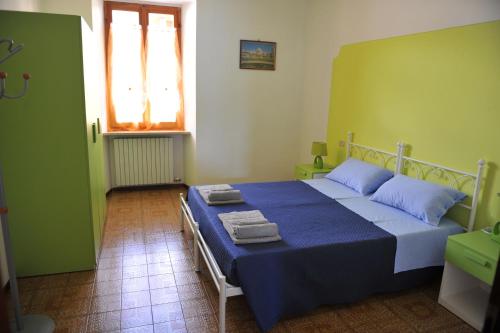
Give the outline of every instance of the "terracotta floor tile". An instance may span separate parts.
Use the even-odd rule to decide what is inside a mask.
[[[405,293],[397,297],[384,300],[382,303],[389,308],[401,318],[415,329],[419,331],[436,331],[439,329],[458,325],[462,321],[449,312],[443,307],[422,293],[412,294]]]
[[[160,323],[158,323],[154,324],[154,332],[157,333],[183,333],[187,332],[187,329],[184,320],[174,320],[176,321],[171,321]]]
[[[200,298],[198,299],[187,300],[181,301],[182,309],[184,316],[184,318],[188,318],[195,317],[199,315],[204,315],[204,314],[208,315],[213,313],[211,305],[207,298]]]
[[[101,258],[106,258],[119,257],[123,256],[123,247],[114,247],[112,248],[103,248],[101,251],[100,259]]]
[[[123,279],[137,278],[142,277],[147,277],[148,275],[148,265],[140,265],[138,266],[129,266],[123,267]]]
[[[122,267],[117,267],[119,268],[101,269],[99,268],[96,273],[96,281],[101,282],[106,281],[121,280],[122,278]]]
[[[111,257],[109,258],[103,258],[99,259],[98,266],[99,269],[104,269],[117,268],[122,267],[122,257]]]
[[[168,252],[169,248],[167,246],[166,242],[162,243],[151,243],[146,245],[146,253],[155,253]]]
[[[177,302],[180,300],[178,292],[176,287],[172,287],[163,288],[155,289],[150,289],[151,304],[153,305]]]
[[[170,263],[170,256],[168,252],[158,252],[156,253],[148,253],[147,256],[147,262],[148,264],[159,263]]]
[[[167,262],[161,262],[159,263],[154,263],[148,264],[148,273],[150,276],[155,275],[170,274],[174,273],[171,265]]]
[[[87,324],[88,316],[78,316],[80,317],[62,318],[55,320],[56,326],[54,333],[85,333],[87,328]]]
[[[187,271],[183,272],[174,272],[176,284],[179,286],[181,285],[197,283],[201,283],[202,279],[202,275],[201,274],[194,271]]]
[[[194,269],[194,262],[192,258],[188,258],[184,259],[175,259],[171,260],[171,264],[173,268],[174,272],[191,271],[195,270]]]
[[[69,298],[63,298],[60,304],[60,308],[59,312],[58,317],[63,318],[71,317],[84,316],[90,313],[91,298],[81,298],[77,299]]]
[[[218,331],[217,321],[214,315],[198,315],[198,316],[185,319],[186,327],[189,333],[217,333]]]
[[[218,293],[212,281],[205,263],[201,261],[201,273],[193,271],[193,236],[186,224],[184,232],[180,232],[178,199],[181,187],[180,188],[114,192],[108,198],[108,213],[98,270],[18,279],[24,313],[47,314],[55,320],[58,332],[85,332],[88,325],[88,332],[143,333],[182,332],[217,332]],[[280,321],[269,333],[323,332],[327,333],[348,332],[417,332],[435,333],[474,332],[472,328],[437,304],[440,281],[436,281],[408,291],[374,296],[353,304],[321,307],[305,315]],[[227,305],[226,322],[227,332],[250,333],[258,331],[254,316],[244,296],[228,298]],[[13,315],[12,306],[8,314]]]
[[[122,284],[122,280],[116,280],[114,281],[110,281],[96,282],[94,288],[94,295],[99,296],[115,294],[120,294],[121,292]]]
[[[159,275],[149,276],[149,280],[150,288],[152,289],[156,289],[172,287],[176,285],[174,275],[172,274],[162,274],[164,275]]]
[[[121,328],[128,328],[141,326],[153,324],[151,306],[145,306],[147,307],[142,307],[122,310],[121,319]]]
[[[73,298],[85,298],[92,294],[94,288],[94,284],[82,284],[80,285],[74,285],[72,286],[68,285],[64,290],[64,297]]]
[[[93,284],[95,280],[96,272],[94,271],[80,271],[82,272],[77,272],[69,273],[68,276],[68,286],[72,286],[86,284]]]
[[[69,279],[69,275],[67,274],[57,274],[55,275],[50,275],[42,277],[41,281],[39,282],[38,289],[47,289],[60,288],[64,288],[67,284]]]
[[[137,254],[133,255],[127,255],[123,257],[123,266],[134,266],[143,265],[147,264],[146,254]]]
[[[124,255],[130,255],[143,254],[147,253],[145,251],[145,245],[131,245],[129,246],[125,246],[124,249]]]
[[[87,333],[97,333],[116,330],[120,330],[121,311],[114,311],[110,312],[100,313],[90,315],[88,319],[87,328]]]
[[[147,325],[145,326],[135,327],[124,329],[123,329],[119,332],[124,333],[156,333],[158,332],[154,330],[154,326],[152,325]]]
[[[32,304],[46,304],[50,305],[51,304],[53,305],[60,302],[65,294],[67,289],[63,288],[57,288],[55,289],[40,289],[34,292],[31,301]]]
[[[178,290],[179,298],[182,300],[187,300],[201,298],[206,297],[206,295],[202,285],[199,283],[196,283],[192,284],[178,285],[177,290]]]
[[[153,315],[153,319],[154,323],[158,323],[170,321],[181,320],[183,319],[183,313],[182,308],[180,302],[169,303],[156,305],[152,306]]]
[[[150,297],[150,293],[148,289],[144,291],[140,291],[127,293],[123,293],[122,296],[122,309],[127,309],[140,307],[149,306],[151,305]]]
[[[122,291],[123,293],[134,292],[138,291],[149,290],[149,285],[148,278],[146,277],[141,277],[137,278],[125,279],[123,281],[122,287]]]
[[[116,311],[121,309],[121,294],[112,294],[110,295],[99,296],[95,296],[91,299],[91,303],[90,312],[93,313],[98,313]]]

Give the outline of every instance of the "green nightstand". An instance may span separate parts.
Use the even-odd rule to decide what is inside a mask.
[[[478,330],[481,330],[484,323],[490,293],[495,274],[500,253],[500,244],[495,242],[490,239],[490,235],[480,231],[473,232],[450,236],[447,243],[445,255],[445,264],[439,297],[439,303],[471,325]]]
[[[295,178],[299,180],[308,179],[315,179],[322,178],[327,174],[334,168],[330,166],[325,164],[323,168],[321,169],[317,169],[311,164],[302,164],[300,165],[296,165],[295,170]]]

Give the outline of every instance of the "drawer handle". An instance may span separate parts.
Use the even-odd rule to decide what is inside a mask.
[[[474,253],[467,250],[465,250],[464,254],[466,258],[482,266],[487,267],[488,265],[488,261],[480,256]]]

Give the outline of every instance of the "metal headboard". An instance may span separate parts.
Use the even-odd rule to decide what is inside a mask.
[[[373,162],[376,161],[383,167],[388,168],[391,163],[395,164],[394,170],[396,174],[404,174],[419,179],[429,181],[428,177],[435,177],[443,181],[450,187],[462,191],[466,184],[473,184],[473,191],[469,196],[471,200],[471,204],[461,203],[457,205],[469,210],[469,215],[467,227],[467,231],[473,231],[477,210],[479,196],[481,188],[481,182],[486,161],[482,159],[477,162],[477,169],[476,173],[471,173],[443,166],[435,163],[427,162],[404,156],[406,145],[402,142],[397,142],[397,152],[393,153],[367,146],[353,143],[353,133],[348,131],[348,136],[346,154],[346,158],[353,157],[353,152],[357,153],[357,158],[364,161],[368,159]],[[413,171],[415,174],[408,175],[409,171]]]
[[[353,153],[357,154],[356,158],[365,161],[378,162],[383,168],[389,168],[390,164],[394,162],[394,169],[395,173],[400,173],[401,167],[401,158],[404,151],[404,144],[399,142],[397,144],[397,152],[395,153],[389,152],[375,148],[355,143],[353,143],[353,132],[348,132],[347,146],[346,153],[346,159],[353,157]]]
[[[401,161],[400,174],[405,170],[407,175],[408,171],[414,171],[414,177],[418,179],[429,181],[428,177],[434,177],[445,182],[446,185],[452,188],[462,191],[462,188],[468,184],[473,184],[473,190],[471,195],[468,196],[471,198],[471,204],[460,203],[457,205],[470,211],[468,222],[467,231],[473,231],[476,215],[478,203],[478,199],[481,188],[481,181],[485,164],[486,164],[485,160],[481,159],[477,162],[477,169],[476,173],[471,173],[443,166],[438,164],[427,162],[404,156],[401,156]]]

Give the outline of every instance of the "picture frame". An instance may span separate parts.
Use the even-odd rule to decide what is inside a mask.
[[[273,42],[254,40],[240,40],[240,58],[239,67],[240,69],[263,70],[270,70],[274,71],[276,68],[276,53],[277,43]]]

